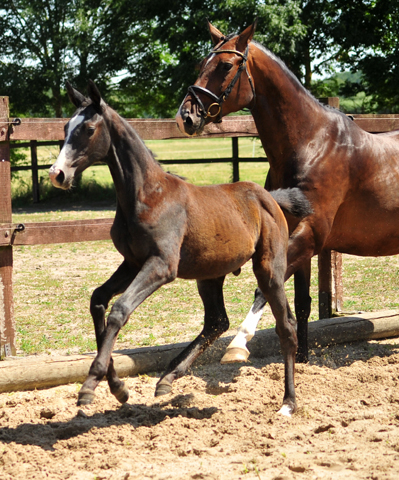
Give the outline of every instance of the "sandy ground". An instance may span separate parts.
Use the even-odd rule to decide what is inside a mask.
[[[252,363],[222,366],[214,364],[195,368],[187,376],[176,381],[172,393],[163,397],[153,398],[157,374],[126,379],[131,395],[129,402],[122,406],[111,395],[105,382],[100,383],[94,405],[76,407],[78,385],[70,385],[38,391],[0,394],[0,478],[4,480],[19,479],[173,479],[280,479],[399,479],[399,340],[344,345],[312,352],[311,361],[306,365],[297,365],[296,383],[299,411],[290,419],[278,414],[283,392],[283,366],[278,358],[257,360],[252,358]]]

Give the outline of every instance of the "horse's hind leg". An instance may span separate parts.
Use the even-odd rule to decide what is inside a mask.
[[[90,309],[94,325],[97,346],[97,350],[100,351],[102,344],[105,327],[105,314],[111,299],[116,295],[124,292],[137,273],[137,271],[133,271],[124,261],[114,274],[102,285],[94,290],[91,298]],[[123,382],[119,379],[115,370],[112,357],[111,357],[107,372],[107,379],[111,391],[121,403],[125,403],[129,397],[129,393]],[[91,403],[94,398],[94,390],[88,388],[80,390],[78,404],[81,405]]]
[[[198,290],[205,308],[204,325],[203,329],[199,336],[172,361],[158,382],[156,387],[155,396],[159,396],[170,392],[174,380],[184,375],[196,358],[224,332],[228,330],[229,326],[229,322],[224,304],[223,293],[223,287],[224,277],[214,279],[197,281]]]
[[[248,360],[250,353],[247,347],[247,342],[251,340],[255,334],[257,325],[260,320],[267,302],[264,296],[258,287],[255,292],[255,299],[253,304],[243,323],[241,324],[235,337],[227,347],[226,352],[222,358],[220,363],[222,364],[244,362]]]

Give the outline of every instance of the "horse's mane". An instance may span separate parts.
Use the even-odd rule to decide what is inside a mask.
[[[344,113],[331,106],[322,103],[308,90],[305,87],[289,68],[286,65],[282,59],[281,59],[267,48],[258,42],[253,40],[252,39],[252,43],[262,51],[266,55],[274,60],[280,67],[283,71],[291,80],[300,89],[317,104],[327,111],[336,113],[346,117]]]

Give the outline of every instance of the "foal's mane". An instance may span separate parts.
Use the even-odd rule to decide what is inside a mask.
[[[150,149],[148,147],[132,126],[128,123],[126,119],[124,118],[110,106],[104,102],[105,109],[110,109],[121,121],[124,126],[133,133],[135,137],[139,139],[146,150],[157,165],[164,171],[163,167],[160,163],[156,158],[156,154]],[[81,108],[85,108],[93,104],[92,100],[86,96],[82,103]],[[166,170],[166,173],[186,181],[186,178],[172,172]],[[104,117],[103,113],[102,114]]]

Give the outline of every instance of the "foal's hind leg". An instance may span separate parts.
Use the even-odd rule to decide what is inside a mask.
[[[285,293],[283,272],[275,271],[270,274],[267,269],[260,269],[254,265],[254,272],[258,280],[258,284],[270,306],[273,314],[276,320],[276,332],[279,336],[281,348],[284,357],[285,375],[285,392],[283,401],[283,405],[280,411],[281,414],[288,416],[295,412],[297,407],[296,403],[294,382],[295,364],[295,356],[298,343],[296,332],[296,321],[290,309]]]
[[[250,353],[247,347],[247,342],[251,340],[255,334],[257,325],[262,315],[267,302],[264,296],[258,287],[255,292],[255,299],[253,304],[243,323],[240,326],[236,335],[229,345],[227,346],[226,351],[220,362],[222,364],[244,362],[248,360]]]
[[[126,262],[123,262],[112,276],[102,285],[94,290],[91,298],[90,309],[94,325],[97,345],[97,350],[100,351],[103,342],[103,338],[105,330],[105,314],[110,301],[114,296],[124,292],[137,274],[137,270],[133,270],[128,266]],[[106,376],[111,391],[121,403],[125,403],[129,397],[129,393],[123,382],[119,379],[115,370],[111,356]],[[94,390],[88,388],[82,389],[79,393],[79,405],[87,404],[91,403],[94,398]]]
[[[223,293],[223,287],[224,277],[216,279],[202,280],[197,280],[197,287],[205,308],[204,326],[201,334],[172,361],[156,385],[155,397],[169,393],[172,388],[172,384],[174,380],[183,376],[197,357],[223,333],[229,329],[229,322],[224,304]]]

